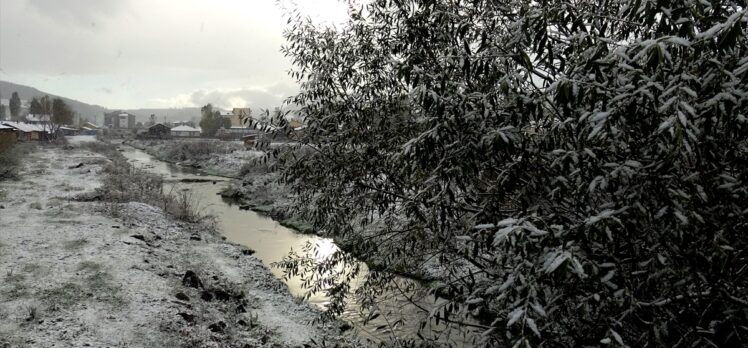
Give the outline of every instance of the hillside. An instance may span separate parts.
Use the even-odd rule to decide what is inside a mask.
[[[22,100],[29,100],[35,97],[40,97],[46,95],[62,98],[74,111],[78,116],[100,123],[103,121],[103,113],[115,110],[98,105],[85,103],[80,101],[41,91],[33,87],[18,84],[0,80],[0,95],[7,107],[7,101],[13,92],[18,92],[19,96]],[[158,122],[183,120],[188,121],[198,121],[201,116],[200,107],[186,107],[184,108],[153,108],[131,109],[124,109],[122,110],[136,115],[137,122],[147,123],[151,114],[155,114]]]
[[[21,85],[6,81],[0,81],[0,93],[3,99],[9,99],[13,92],[18,92],[19,96],[22,100],[29,100],[35,97],[40,97],[46,95],[62,98],[68,105],[70,105],[74,112],[83,118],[87,118],[93,121],[97,116],[100,121],[103,117],[103,113],[108,111],[108,109],[102,106],[89,104],[72,99],[44,92],[32,87]]]

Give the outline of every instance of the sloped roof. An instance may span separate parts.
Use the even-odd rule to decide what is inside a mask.
[[[172,128],[171,127],[171,131],[185,132],[201,132],[201,129],[199,129],[184,125],[180,126],[179,126]]]
[[[19,130],[23,132],[43,132],[47,131],[42,125],[24,123],[18,122],[4,121],[1,123],[5,125]]]

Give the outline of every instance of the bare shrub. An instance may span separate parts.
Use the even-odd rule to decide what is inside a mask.
[[[97,142],[91,142],[83,146],[90,150],[103,154],[113,161],[104,168],[105,176],[102,181],[102,186],[97,189],[94,196],[99,200],[112,203],[139,202],[162,208],[165,212],[177,220],[194,223],[207,222],[212,219],[199,208],[199,204],[193,199],[192,195],[186,192],[164,192],[164,181],[162,177],[132,166],[116,149],[113,145]],[[114,206],[109,208],[113,213],[117,210]]]
[[[27,144],[18,144],[3,152],[0,152],[0,181],[17,178],[21,163],[23,158],[30,153],[35,145],[31,144]]]

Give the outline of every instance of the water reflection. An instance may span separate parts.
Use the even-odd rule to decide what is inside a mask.
[[[204,175],[194,169],[181,167],[157,160],[144,152],[130,147],[123,147],[122,153],[134,165],[150,172],[162,175],[166,181],[165,190],[186,191],[190,194],[197,205],[206,213],[216,217],[219,230],[228,240],[255,249],[255,255],[267,265],[281,261],[292,250],[301,252],[308,243],[316,246],[314,257],[317,262],[322,262],[339,250],[333,240],[312,235],[298,234],[275,221],[251,211],[242,210],[230,200],[226,200],[218,194],[228,183],[226,178]],[[369,314],[362,312],[355,302],[350,302],[342,317],[353,323],[360,337],[378,341],[393,337],[414,337],[419,323],[427,315],[428,309],[434,306],[434,299],[421,287],[413,281],[401,278],[397,280],[397,290],[382,294],[381,300],[374,307],[380,315],[363,326],[364,318]],[[442,325],[431,328],[424,328],[423,333],[454,346],[470,346],[468,338],[463,331],[451,336]],[[292,294],[300,297],[306,294],[301,276],[284,280]],[[330,302],[323,293],[317,293],[308,298],[308,302],[323,308]],[[355,289],[363,276],[368,271],[366,264],[361,263],[362,274],[351,285]],[[271,273],[283,280],[283,270],[270,266]],[[201,182],[181,182],[186,179],[207,179]]]

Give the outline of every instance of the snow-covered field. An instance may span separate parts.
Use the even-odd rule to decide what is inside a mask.
[[[341,341],[336,329],[310,323],[317,315],[316,310],[292,298],[283,284],[272,276],[259,260],[245,252],[242,247],[225,242],[217,235],[200,227],[170,220],[159,209],[140,203],[116,204],[97,202],[76,202],[73,197],[98,187],[102,168],[109,160],[100,155],[74,148],[41,147],[26,159],[19,180],[0,183],[0,341],[0,347],[211,347],[300,346],[315,340]],[[184,278],[190,271],[196,274],[203,285],[193,288]]]

